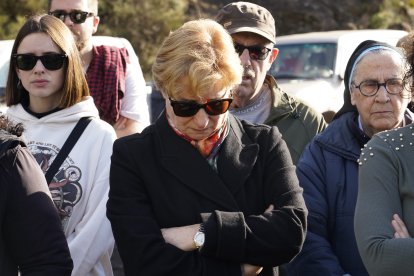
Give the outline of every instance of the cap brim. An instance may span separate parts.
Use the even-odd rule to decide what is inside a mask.
[[[271,35],[256,28],[250,27],[240,27],[236,28],[230,28],[226,30],[230,33],[228,34],[233,34],[243,32],[248,32],[255,33],[263,37],[264,37],[274,44],[276,43],[275,38]]]

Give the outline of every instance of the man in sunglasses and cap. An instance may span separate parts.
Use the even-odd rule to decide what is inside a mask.
[[[138,59],[133,51],[132,47],[128,50],[124,47],[121,48],[112,46],[103,45],[97,46],[92,44],[92,36],[97,30],[100,20],[98,13],[98,0],[48,0],[48,13],[60,19],[69,27],[73,34],[82,59],[91,95],[100,113],[100,117],[112,125],[119,137],[134,133],[139,132],[149,124],[149,115],[148,106],[146,101],[145,82]]]
[[[245,2],[233,2],[220,9],[215,19],[232,35],[236,51],[239,55],[244,71],[242,83],[235,92],[230,112],[240,118],[251,122],[277,126],[288,146],[294,164],[296,164],[306,144],[318,133],[325,129],[326,125],[322,115],[318,113],[305,104],[294,98],[281,90],[272,76],[267,73],[278,54],[278,49],[274,47],[276,40],[275,20],[268,10],[256,4]]]

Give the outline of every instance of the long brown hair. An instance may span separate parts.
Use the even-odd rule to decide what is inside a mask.
[[[62,96],[59,105],[60,108],[67,108],[81,101],[83,96],[89,96],[89,90],[83,69],[81,59],[71,32],[62,21],[52,16],[44,14],[45,15],[36,15],[29,18],[20,29],[16,37],[12,50],[11,57],[15,54],[23,39],[27,36],[34,33],[46,33],[52,40],[68,58],[64,68],[65,72],[64,83],[62,90]],[[18,86],[19,79],[16,71],[16,67],[12,58],[9,67],[9,71],[6,89],[6,102],[7,106],[29,101],[29,93],[22,87]]]

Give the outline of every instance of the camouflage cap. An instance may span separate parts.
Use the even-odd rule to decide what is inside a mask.
[[[256,4],[245,2],[233,2],[220,9],[216,17],[216,21],[219,23],[231,34],[242,32],[251,32],[262,36],[274,43],[276,42],[276,34],[275,21],[271,13],[266,9]]]

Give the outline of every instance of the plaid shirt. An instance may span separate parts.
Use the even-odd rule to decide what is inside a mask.
[[[129,61],[127,50],[124,48],[111,47],[102,45],[104,46],[93,46],[93,58],[87,70],[86,76],[90,91],[90,93],[94,100],[95,104],[99,110],[100,118],[112,125],[119,119],[121,100],[124,96],[125,90],[126,66]]]

